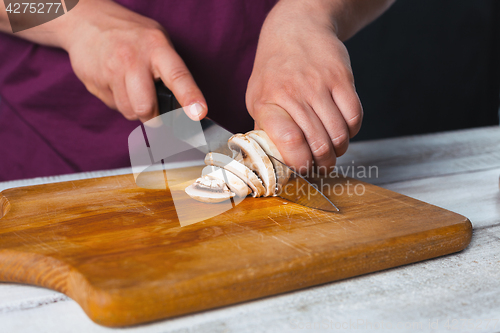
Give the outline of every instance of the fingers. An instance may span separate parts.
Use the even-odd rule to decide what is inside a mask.
[[[94,85],[85,84],[86,87],[89,92],[93,95],[98,98],[105,103],[105,105],[112,109],[117,109],[112,90],[107,86],[100,88],[99,88]]]
[[[137,120],[138,118],[133,109],[130,103],[129,97],[127,92],[126,83],[124,80],[117,80],[113,85],[112,89],[113,93],[113,97],[115,102],[116,107],[123,115],[126,119],[131,120]]]
[[[124,79],[120,81],[116,81],[113,86],[113,96],[116,107],[127,119],[132,120],[138,119],[145,122],[159,115],[153,71],[139,67],[130,70],[126,73]],[[206,103],[202,94],[181,58],[172,50],[165,46],[161,52],[162,56],[153,60],[162,64],[156,68],[156,69],[163,81],[172,91],[181,105],[185,107],[186,113],[192,120],[200,120],[206,115],[207,111]]]
[[[325,88],[312,105],[301,105],[295,102],[288,103],[282,107],[275,104],[265,104],[253,110],[253,114],[256,120],[254,129],[263,129],[277,146],[286,163],[300,170],[311,167],[313,161],[318,170],[326,170],[336,165],[336,158],[344,154],[348,147],[350,134],[350,130],[344,116],[335,103],[328,89]]]
[[[354,86],[354,80],[352,76],[352,72],[349,71],[344,80],[339,80],[337,85],[332,88],[332,96],[335,103],[343,117],[347,126],[349,133],[349,138],[354,137],[359,131],[361,127],[363,116],[363,111],[361,103]]]
[[[125,79],[126,83],[126,92],[129,98],[131,111],[138,117],[141,122],[145,122],[159,115],[155,86],[152,74],[145,70],[136,70],[127,74]]]
[[[326,85],[322,90],[310,95],[316,96],[309,105],[305,104],[301,105],[296,99],[287,98],[285,103],[280,105],[268,103],[253,107],[251,112],[255,120],[255,129],[262,129],[267,132],[279,149],[287,163],[297,168],[313,166],[309,161],[314,160],[315,166],[321,168],[317,170],[327,170],[335,165],[337,157],[341,156],[347,151],[350,137],[354,136],[360,129],[362,117],[362,108],[354,88],[342,90],[337,88],[335,97],[342,103],[342,109],[334,102],[333,95]]]
[[[207,113],[207,108],[205,99],[202,93],[196,84],[191,74],[183,61],[173,48],[163,48],[154,55],[153,62],[153,71],[158,73],[165,84],[173,93],[180,104],[185,110],[187,115],[194,120],[199,120],[205,117]]]
[[[190,118],[198,121],[207,115],[207,108],[205,98],[196,84],[191,74],[183,61],[173,48],[171,44],[163,33],[156,33],[151,38],[153,47],[142,57],[137,54],[134,61],[128,60],[128,64],[124,67],[125,71],[121,73],[121,78],[113,82],[112,89],[115,107],[128,119],[133,120],[138,119],[145,122],[159,115],[155,84],[155,79],[161,78],[165,84],[173,93]]]
[[[320,97],[312,104],[314,111],[318,116],[322,123],[334,148],[336,157],[342,156],[347,150],[349,144],[350,130],[346,122],[344,114],[340,111],[333,99],[329,91],[326,88],[320,95]]]
[[[77,76],[85,85],[87,89],[111,108],[116,109],[129,119],[139,119],[144,122],[158,115],[158,108],[154,80],[161,78],[172,91],[182,106],[195,105],[185,110],[192,119],[199,119],[205,116],[207,112],[206,102],[185,64],[175,51],[166,31],[158,22],[133,12],[111,1],[103,1],[98,15],[89,12],[85,27],[92,27],[85,34],[65,46],[70,56],[71,64]]]
[[[294,104],[287,106],[287,110],[295,122],[303,133],[308,145],[316,166],[326,167],[328,168],[334,166],[336,162],[336,155],[332,141],[329,134],[325,128],[326,124],[318,116],[312,108],[308,105]]]
[[[305,170],[311,167],[312,157],[311,151],[302,131],[286,110],[274,104],[266,104],[255,111],[256,127],[265,131],[276,145],[284,160],[287,165],[292,166],[299,172]]]

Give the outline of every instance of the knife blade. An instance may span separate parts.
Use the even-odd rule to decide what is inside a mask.
[[[268,157],[280,163],[291,172],[291,175],[287,182],[281,188],[278,194],[279,197],[287,200],[293,202],[312,208],[327,211],[337,212],[340,211],[338,207],[321,192],[317,187],[280,160],[273,156],[268,154]]]
[[[290,171],[290,177],[287,182],[282,187],[278,194],[278,197],[310,208],[334,212],[340,211],[318,188],[283,162],[273,156],[268,154],[269,157],[281,164]],[[206,145],[196,147],[205,153],[211,152],[215,152],[230,156],[232,156],[232,152],[227,145],[228,140],[233,134],[213,120],[207,117],[199,121],[205,138]],[[179,110],[179,105],[171,91],[160,80],[156,85],[160,116],[175,110]],[[175,136],[185,142],[192,142],[193,140],[186,137],[186,133],[174,133]],[[184,116],[181,109],[176,116],[180,117]]]

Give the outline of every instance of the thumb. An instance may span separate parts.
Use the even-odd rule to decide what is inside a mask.
[[[181,106],[183,107],[188,117],[194,120],[201,120],[207,115],[207,106],[206,101],[202,93],[196,84],[189,70],[182,59],[180,57],[173,49],[168,49],[161,53],[157,58],[155,62],[154,71],[158,73],[165,84],[172,92]]]

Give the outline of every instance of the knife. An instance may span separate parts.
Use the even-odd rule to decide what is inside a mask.
[[[278,197],[310,208],[333,212],[338,212],[339,210],[318,188],[287,165],[274,156],[268,155],[268,157],[280,163],[290,171],[290,177],[286,184],[283,185]],[[233,134],[211,119],[206,117],[199,121],[206,141],[206,145],[193,145],[197,148],[205,153],[212,152],[216,152],[230,156],[233,154],[228,147],[227,143],[229,139]],[[160,115],[179,109],[180,107],[172,92],[161,81],[156,82],[156,88]],[[174,136],[183,141],[191,143],[200,140],[195,140],[183,131],[176,134],[174,129]],[[183,112],[179,112],[178,117],[184,117]]]

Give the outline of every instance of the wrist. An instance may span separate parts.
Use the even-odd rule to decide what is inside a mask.
[[[85,19],[89,15],[96,15],[96,0],[79,0],[78,5],[74,7],[71,11],[50,21],[26,30],[15,33],[15,36],[28,40],[35,43],[53,47],[59,47],[68,50],[72,42],[78,38],[78,27],[84,23]],[[6,28],[1,30],[9,33],[12,29]]]
[[[28,40],[35,43],[48,46],[63,48],[69,38],[68,35],[72,29],[72,20],[78,15],[73,15],[73,12],[78,10],[77,9],[88,0],[80,0],[80,3],[70,12],[62,15],[50,21],[28,29],[13,34],[17,37]],[[1,27],[1,31],[8,33],[12,33],[7,16],[5,20],[6,27]]]
[[[68,52],[73,42],[85,37],[84,32],[86,28],[89,18],[93,18],[99,14],[98,5],[95,0],[79,0],[78,5],[74,7],[71,11],[67,13],[58,20],[55,20],[53,29],[55,30],[54,39],[58,46]],[[106,1],[100,0],[104,2]]]
[[[286,17],[285,20],[294,24],[306,22],[309,22],[324,26],[332,30],[335,34],[338,30],[338,21],[336,15],[339,5],[342,1],[340,0],[280,0],[273,9],[270,15]]]
[[[294,12],[303,18],[307,16],[317,24],[328,25],[341,41],[345,41],[388,9],[396,0],[280,0],[272,11]]]

